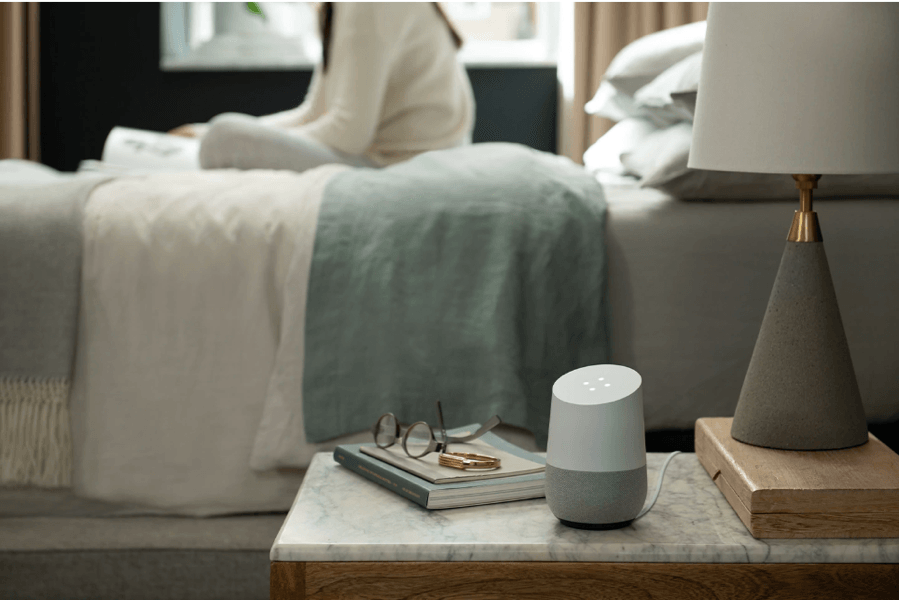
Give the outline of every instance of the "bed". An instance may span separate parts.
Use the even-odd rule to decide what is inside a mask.
[[[696,26],[667,46],[652,43],[657,55],[673,57],[654,66],[677,85],[653,98],[614,82],[632,81],[620,60],[588,109],[619,122],[585,157],[586,167],[521,148],[478,148],[474,159],[454,155],[440,162],[444,180],[465,183],[459,164],[485,169],[494,185],[449,201],[425,230],[451,243],[453,222],[472,227],[498,218],[474,246],[477,255],[496,251],[505,267],[470,279],[489,291],[477,309],[432,271],[424,286],[391,275],[381,288],[390,264],[375,260],[378,271],[355,269],[346,252],[377,259],[384,244],[351,244],[359,232],[399,247],[424,248],[411,232],[380,228],[365,206],[366,194],[380,194],[384,203],[402,193],[391,178],[357,180],[345,167],[328,167],[301,175],[284,172],[215,172],[123,177],[94,186],[84,207],[85,238],[70,409],[72,443],[71,488],[12,488],[0,492],[0,590],[52,598],[61,589],[92,589],[95,597],[113,597],[127,586],[133,597],[267,597],[267,549],[314,453],[348,441],[365,441],[372,416],[337,400],[364,395],[373,415],[395,404],[404,417],[425,418],[436,388],[451,394],[444,404],[451,426],[500,414],[508,423],[502,434],[531,450],[542,447],[552,377],[577,366],[606,361],[634,367],[644,380],[647,431],[691,430],[696,417],[732,415],[775,275],[795,202],[789,183],[730,175],[723,181],[685,170],[684,142],[689,150],[689,68],[695,68]],[[890,225],[899,217],[899,186],[872,187],[864,181],[840,181],[817,205],[845,327],[869,422],[885,424],[899,419],[899,382],[891,374],[892,359],[899,350],[899,318],[890,301],[899,286],[899,242]],[[478,328],[467,329],[457,318],[431,330],[431,312],[416,313],[416,302],[440,307],[440,315],[479,314]],[[422,358],[442,340],[465,339],[438,371]],[[330,206],[355,217],[341,222],[322,212],[324,190],[336,180],[346,188]],[[527,196],[517,179],[526,170],[538,171],[544,188],[520,206],[505,206]],[[451,245],[432,244],[428,252],[402,256],[404,261],[445,260]],[[31,169],[23,178],[35,185],[75,176]],[[386,359],[411,366],[412,379],[383,376]],[[389,331],[409,315],[416,319],[418,336]],[[360,337],[368,315],[392,313],[397,313]],[[325,254],[315,244],[324,238],[348,242]],[[540,196],[566,201],[540,213]],[[415,190],[428,186],[405,171],[403,180]],[[476,381],[474,395],[452,386],[461,381]],[[409,208],[399,203],[384,215],[404,216]],[[59,585],[40,580],[35,573],[54,573]],[[505,205],[502,212],[484,212],[488,203]],[[506,373],[493,389],[490,373]],[[452,266],[462,274],[475,260]],[[87,572],[107,572],[106,584]],[[492,171],[482,164],[509,160]]]
[[[95,313],[81,312],[71,408],[75,454],[74,487],[70,490],[8,489],[1,497],[5,546],[0,562],[19,584],[38,568],[60,573],[61,580],[77,587],[92,578],[80,575],[105,563],[142,581],[148,597],[159,594],[159,582],[125,559],[122,550],[156,558],[156,568],[173,571],[172,585],[189,586],[198,573],[175,566],[232,560],[221,581],[241,570],[256,574],[234,582],[232,590],[265,589],[267,547],[303,475],[278,470],[256,471],[248,465],[269,380],[265,366],[276,362],[272,329],[231,331],[268,354],[242,357],[259,363],[236,369],[209,389],[191,391],[210,398],[181,408],[177,424],[164,415],[177,388],[194,382],[187,374],[169,373],[161,383],[159,370],[145,373],[146,380],[138,386],[143,371],[128,365],[130,352],[112,343],[129,339],[115,325],[132,320],[110,309]],[[686,202],[629,181],[602,185],[607,208],[609,361],[635,367],[644,377],[647,430],[690,429],[696,417],[732,414],[781,254],[791,202]],[[897,381],[890,375],[899,337],[899,318],[891,308],[891,291],[899,287],[899,246],[890,226],[899,215],[899,200],[854,200],[819,203],[833,276],[868,417],[874,424],[896,420]],[[87,252],[81,302],[115,298],[127,274],[113,271],[99,277]],[[159,355],[166,355],[164,341],[178,322],[151,310],[160,299],[151,285],[141,289],[146,296],[130,308],[156,320],[159,338],[142,340],[140,352],[159,344]],[[144,181],[137,179],[95,189],[86,216],[95,217],[127,193],[133,198]],[[365,431],[316,444],[296,444],[294,466],[341,441],[368,439]],[[204,531],[160,515],[228,515],[236,512],[245,516],[203,520]],[[538,448],[531,433],[519,427],[505,432],[521,445]],[[72,539],[72,532],[86,529],[107,534]],[[107,591],[111,594],[124,582],[113,575]],[[218,394],[220,412],[206,414]],[[202,435],[187,435],[201,425],[210,430]],[[186,281],[197,274],[182,264]],[[133,257],[118,263],[127,268],[139,259]],[[173,423],[170,431],[149,424]],[[171,370],[184,358],[175,353]],[[221,597],[222,589],[211,587],[209,593]],[[172,273],[157,263],[158,274]],[[119,391],[110,403],[107,390]],[[65,556],[64,569],[53,559]],[[236,201],[245,190],[234,188]]]

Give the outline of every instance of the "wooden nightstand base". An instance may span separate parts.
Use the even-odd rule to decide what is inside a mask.
[[[366,599],[532,599],[563,598],[569,599],[638,598],[746,600],[764,598],[807,598],[826,599],[893,598],[899,586],[899,566],[874,564],[729,564],[496,562],[271,562],[271,600],[302,600],[343,598]]]

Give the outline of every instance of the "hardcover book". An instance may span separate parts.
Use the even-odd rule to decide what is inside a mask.
[[[83,160],[79,166],[79,171],[110,173],[114,174],[133,173],[148,173],[164,171],[200,170],[199,156],[200,140],[153,131],[135,129],[117,126],[112,129],[105,142],[101,160]]]
[[[504,475],[483,472],[479,473],[459,470],[462,479],[452,477],[455,473],[444,473],[441,479],[449,479],[447,483],[435,483],[369,454],[373,449],[378,450],[374,443],[339,445],[334,452],[335,461],[365,477],[428,509],[446,509],[544,497],[544,480],[545,458],[511,444],[489,431],[479,439],[476,452],[499,457],[510,456],[523,461],[508,459],[520,467],[522,471],[512,472],[512,463]],[[449,435],[463,435],[478,428],[476,424],[447,431]],[[450,451],[470,451],[473,443],[451,445]],[[448,467],[434,467],[443,471],[456,471]],[[437,455],[433,453],[433,464],[437,464]],[[391,452],[390,457],[396,457],[396,452]],[[398,443],[399,452],[403,452]]]

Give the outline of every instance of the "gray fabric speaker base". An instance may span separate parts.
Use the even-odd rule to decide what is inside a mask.
[[[545,488],[547,504],[552,512],[560,521],[577,524],[573,526],[609,525],[625,523],[634,519],[641,509],[646,499],[647,491],[647,473],[645,464],[637,469],[611,472],[592,472],[578,471],[559,468],[547,463],[545,475]]]

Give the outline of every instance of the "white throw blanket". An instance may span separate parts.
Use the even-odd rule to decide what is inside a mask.
[[[282,307],[285,286],[296,286],[296,297],[304,298],[309,266],[287,279],[289,264],[310,264],[322,191],[331,177],[347,167],[331,165],[306,172],[221,170],[122,178],[97,189],[86,206],[81,313],[72,403],[75,492],[82,496],[115,502],[133,503],[182,514],[201,515],[286,509],[297,492],[300,475],[251,471],[248,461],[262,412],[280,333],[285,326],[303,332],[305,306]],[[295,347],[295,363],[302,366],[304,347]],[[297,440],[312,455],[319,447]]]
[[[57,179],[43,173],[26,184],[27,178],[8,177],[34,168],[4,161],[0,174],[0,484],[60,487],[70,484],[71,458],[68,403],[75,343],[82,241],[81,229],[82,207],[91,190],[104,180],[99,178]]]

